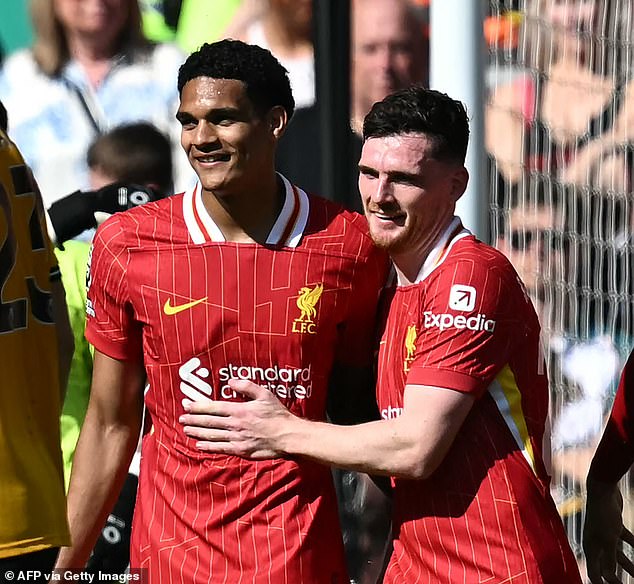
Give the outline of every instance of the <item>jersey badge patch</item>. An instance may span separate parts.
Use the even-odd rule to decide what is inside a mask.
[[[416,348],[415,344],[417,335],[416,326],[414,325],[409,325],[407,331],[405,341],[404,345],[405,345],[406,356],[404,360],[403,368],[405,373],[409,372],[411,363],[414,359],[415,348]]]
[[[316,334],[316,325],[314,321],[317,314],[316,306],[323,292],[323,284],[320,283],[313,288],[303,287],[299,290],[299,296],[296,302],[301,314],[293,321],[292,332],[297,333],[303,333]]]

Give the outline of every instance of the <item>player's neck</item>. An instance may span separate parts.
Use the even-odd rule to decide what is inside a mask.
[[[421,258],[410,254],[401,254],[391,256],[397,275],[399,285],[405,286],[410,285],[415,283],[426,258],[426,256]]]
[[[415,283],[423,267],[434,250],[438,238],[432,238],[416,246],[412,246],[400,251],[389,251],[390,256],[394,265],[398,278],[399,285],[409,285]]]
[[[203,199],[205,206],[211,217],[222,233],[226,241],[240,243],[265,243],[268,236],[280,212],[284,202],[285,192],[284,186],[280,179],[275,174],[267,180],[239,194],[203,193]]]
[[[440,262],[444,256],[454,237],[463,228],[460,223],[450,234],[446,232],[451,224],[452,215],[448,221],[439,224],[437,228],[429,232],[428,236],[416,243],[410,244],[399,250],[388,250],[396,271],[400,285],[406,285],[415,284],[422,272],[426,273]]]

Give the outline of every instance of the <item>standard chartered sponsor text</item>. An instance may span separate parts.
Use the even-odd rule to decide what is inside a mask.
[[[232,390],[228,383],[230,379],[247,380],[256,383],[266,388],[281,399],[305,399],[311,395],[312,383],[311,366],[301,368],[276,366],[264,367],[230,363],[219,368],[218,372],[219,390],[209,384],[210,371],[208,367],[202,366],[200,359],[196,357],[191,359],[182,366],[179,371],[181,379],[181,391],[191,399],[234,399],[239,395]]]
[[[310,396],[312,387],[311,376],[311,367],[302,368],[280,367],[276,365],[266,368],[252,366],[227,364],[227,366],[220,368],[218,374],[220,382],[224,383],[221,387],[220,393],[222,398],[227,399],[235,398],[236,396],[227,383],[231,379],[248,380],[267,388],[278,397],[283,399],[288,398],[304,399]]]

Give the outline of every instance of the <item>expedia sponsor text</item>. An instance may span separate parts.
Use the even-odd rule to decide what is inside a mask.
[[[447,313],[435,314],[430,311],[424,311],[424,328],[432,328],[436,327],[442,331],[451,328],[462,329],[466,329],[474,331],[482,331],[493,332],[497,323],[493,320],[489,319],[483,314],[479,314],[469,317],[462,315],[454,315]]]

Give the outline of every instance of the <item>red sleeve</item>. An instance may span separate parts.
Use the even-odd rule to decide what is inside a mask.
[[[98,229],[94,239],[89,260],[87,277],[86,330],[86,338],[99,351],[115,359],[124,360],[139,358],[142,350],[140,324],[134,319],[134,312],[128,291],[126,274],[129,258],[129,254],[125,239],[125,230],[121,227],[120,216],[113,216]]]
[[[629,357],[622,373],[612,409],[605,430],[590,467],[589,476],[602,482],[617,483],[629,469],[634,462],[634,351]]]
[[[475,258],[461,260],[442,266],[429,276],[432,280],[420,290],[424,297],[420,299],[421,311],[414,356],[406,382],[407,384],[437,386],[481,396],[497,374],[508,361],[513,337],[524,328],[513,307],[513,299],[518,297],[519,285],[506,264],[499,262],[492,264]]]
[[[390,267],[389,259],[385,253],[368,244],[369,249],[363,262],[358,263],[351,285],[351,296],[348,317],[340,332],[336,349],[336,361],[341,364],[356,367],[365,367],[372,363],[375,345],[377,308],[380,295],[385,283]]]

